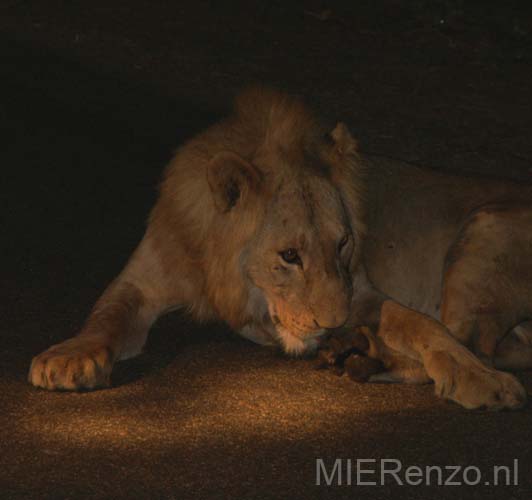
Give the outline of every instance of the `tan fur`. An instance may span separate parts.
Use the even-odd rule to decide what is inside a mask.
[[[459,234],[467,234],[467,213],[490,201],[498,201],[504,189],[482,181],[476,186],[450,178],[360,157],[354,140],[343,123],[328,134],[300,100],[269,89],[253,88],[238,97],[233,114],[183,145],[165,170],[158,200],[150,216],[146,234],[122,273],[102,296],[79,335],[34,357],[28,378],[35,385],[50,389],[92,388],[108,383],[113,362],[140,353],[150,326],[160,314],[179,308],[187,309],[198,321],[223,320],[243,335],[263,344],[280,343],[289,354],[312,350],[323,331],[344,324],[381,326],[377,339],[380,354],[388,359],[395,378],[424,380],[429,376],[440,386],[450,379],[460,387],[440,393],[467,406],[515,406],[521,395],[520,385],[509,384],[511,395],[494,405],[491,382],[478,382],[487,372],[489,381],[507,379],[493,370],[483,371],[462,354],[467,352],[438,321],[427,322],[426,313],[439,320],[440,301],[450,317],[445,325],[467,321],[440,290],[447,256],[447,274],[463,263],[470,243],[459,240]],[[419,311],[389,307],[389,296]],[[528,312],[527,308],[506,313],[514,319]],[[468,317],[475,317],[475,302],[469,302]],[[529,205],[525,206],[523,224],[528,224]],[[476,383],[482,395],[472,401]],[[434,342],[440,350],[422,351]],[[297,258],[291,261],[287,251],[294,249]],[[473,265],[473,279],[482,271]],[[453,380],[455,372],[466,374]],[[396,319],[395,336],[390,335]],[[513,304],[509,291],[505,298]]]

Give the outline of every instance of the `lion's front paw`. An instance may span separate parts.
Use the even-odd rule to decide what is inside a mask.
[[[434,379],[437,395],[450,399],[469,409],[480,408],[482,407],[497,410],[505,408],[514,409],[520,408],[525,405],[527,398],[526,391],[517,379],[508,373],[494,370],[483,365],[479,362],[468,361],[462,362],[456,359],[449,353],[440,351],[432,354],[430,376]]]
[[[27,379],[35,386],[51,390],[61,389],[70,390],[91,389],[110,385],[110,376],[114,359],[112,351],[103,339],[86,337],[75,337],[51,347],[47,350],[33,358]]]

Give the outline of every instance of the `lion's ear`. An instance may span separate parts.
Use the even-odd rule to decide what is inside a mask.
[[[258,189],[261,179],[261,173],[250,163],[237,154],[229,151],[224,151],[217,154],[210,160],[207,170],[207,178],[213,197],[215,205],[221,212],[226,212],[232,209],[236,205],[243,202],[249,194],[249,193]]]
[[[329,135],[334,149],[334,153],[341,157],[349,156],[357,153],[358,147],[357,141],[352,137],[347,127],[343,122],[339,122],[332,131]]]

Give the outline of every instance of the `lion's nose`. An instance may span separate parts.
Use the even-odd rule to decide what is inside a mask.
[[[345,324],[347,320],[347,315],[337,316],[336,314],[332,314],[327,320],[323,320],[319,322],[315,319],[313,320],[316,327],[322,329],[332,329],[339,328]]]

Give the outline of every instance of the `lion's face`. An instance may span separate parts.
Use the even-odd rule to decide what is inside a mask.
[[[271,322],[286,351],[298,353],[313,347],[316,337],[327,329],[339,327],[345,323],[348,317],[352,288],[349,266],[355,243],[352,230],[339,193],[327,179],[316,177],[282,180],[271,198],[256,236],[243,256],[243,270],[253,284],[263,292]]]
[[[273,335],[281,342],[287,352],[300,353],[317,345],[316,337],[328,329],[341,327],[348,320],[352,291],[352,276],[360,254],[360,242],[363,232],[359,175],[355,142],[344,125],[340,123],[327,137],[300,105],[282,96],[272,96],[263,102],[255,96],[235,121],[229,122],[230,128],[216,129],[210,133],[220,134],[220,144],[232,148],[217,152],[210,158],[206,171],[214,208],[213,224],[208,226],[199,220],[190,226],[214,228],[209,233],[209,252],[203,260],[209,271],[207,285],[211,302],[219,316],[245,335],[260,341]],[[199,249],[205,240],[199,238],[196,243]]]

